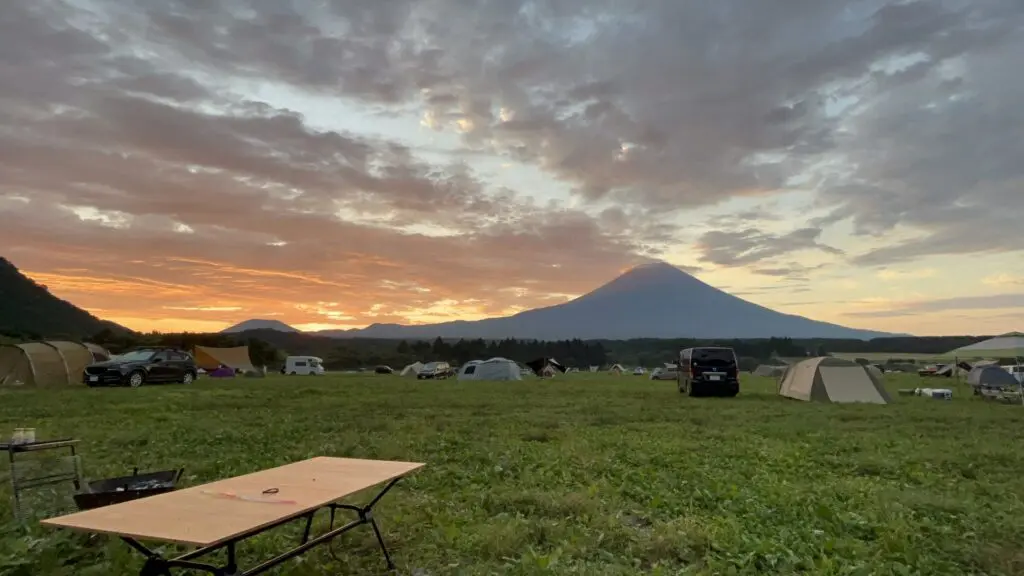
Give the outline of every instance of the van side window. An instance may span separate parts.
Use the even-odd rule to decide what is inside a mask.
[[[296,367],[303,367],[307,366],[307,364],[305,360],[301,361],[296,361],[295,364]]]

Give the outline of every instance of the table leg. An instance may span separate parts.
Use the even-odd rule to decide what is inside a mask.
[[[19,491],[19,487],[17,478],[15,453],[13,449],[7,451],[9,459],[9,468],[12,491],[14,514],[16,521],[22,521],[21,507]]]

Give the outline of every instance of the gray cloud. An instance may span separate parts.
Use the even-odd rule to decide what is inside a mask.
[[[6,6],[0,27],[0,172],[6,193],[30,196],[35,208],[73,202],[126,212],[169,229],[183,223],[213,238],[234,234],[242,244],[285,237],[296,247],[311,244],[332,255],[309,231],[341,241],[410,224],[451,226],[481,246],[528,246],[561,261],[607,262],[603,268],[644,259],[677,236],[661,215],[788,187],[813,187],[829,216],[790,234],[772,235],[755,229],[706,232],[698,242],[704,261],[729,266],[762,263],[762,275],[787,267],[771,260],[803,250],[839,251],[820,243],[821,228],[848,219],[859,234],[883,236],[902,226],[917,229],[921,238],[852,257],[856,264],[877,265],[933,254],[1007,251],[1024,249],[1019,223],[1024,216],[1023,79],[1016,71],[1023,45],[1024,4],[1014,0],[939,1],[735,0],[698,4],[672,1],[352,0],[322,3],[167,0],[96,0],[88,11],[54,0]],[[520,191],[492,190],[457,159],[446,166],[429,165],[404,146],[354,135],[313,131],[300,115],[239,97],[241,82],[269,81],[334,97],[356,99],[384,110],[426,108],[436,120],[462,120],[466,149],[528,161],[569,184],[582,200],[619,203],[592,221],[577,210],[553,211],[525,200]],[[421,239],[421,259],[452,247],[451,239]],[[337,210],[355,212],[374,222],[338,222]]]
[[[883,318],[888,317],[908,316],[953,310],[1002,310],[1010,308],[1024,308],[1024,293],[1009,293],[996,295],[967,297],[958,297],[917,302],[906,304],[887,310],[845,313],[848,316]]]
[[[747,265],[800,251],[817,250],[836,255],[843,253],[837,249],[823,244],[819,240],[822,232],[821,228],[803,228],[781,235],[770,234],[755,228],[748,228],[743,230],[728,232],[715,230],[704,233],[697,242],[697,248],[701,253],[701,261],[723,266],[738,266]],[[783,275],[770,273],[771,268],[764,268],[770,271],[765,275]]]

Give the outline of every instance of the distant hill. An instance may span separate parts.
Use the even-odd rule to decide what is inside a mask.
[[[221,333],[230,334],[256,330],[272,330],[281,332],[294,333],[300,331],[278,320],[255,319],[251,319],[239,323],[221,331]]]
[[[565,339],[624,340],[640,338],[750,339],[775,337],[849,339],[863,340],[893,335],[888,333],[856,329],[777,312],[721,291],[666,263],[656,263],[637,267],[589,293],[564,304],[521,312],[513,316],[472,321],[458,321],[427,325],[374,324],[363,329],[324,331],[315,334],[339,338],[386,338],[391,339],[460,338],[561,340]]]
[[[16,266],[5,258],[0,257],[0,332],[22,336],[27,339],[47,338],[87,339],[104,330],[123,334],[132,332],[126,328],[109,321],[102,320],[64,300],[52,295],[45,286],[40,285],[20,272]]]

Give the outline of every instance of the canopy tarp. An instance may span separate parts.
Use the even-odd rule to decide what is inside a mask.
[[[219,348],[199,346],[195,346],[193,355],[197,366],[209,372],[217,369],[221,366],[226,366],[235,370],[244,372],[251,371],[256,371],[250,360],[248,347],[244,346],[228,348]]]
[[[958,358],[1024,358],[1024,334],[1018,333],[1010,333],[1005,335],[962,347],[950,352],[946,355]]]

